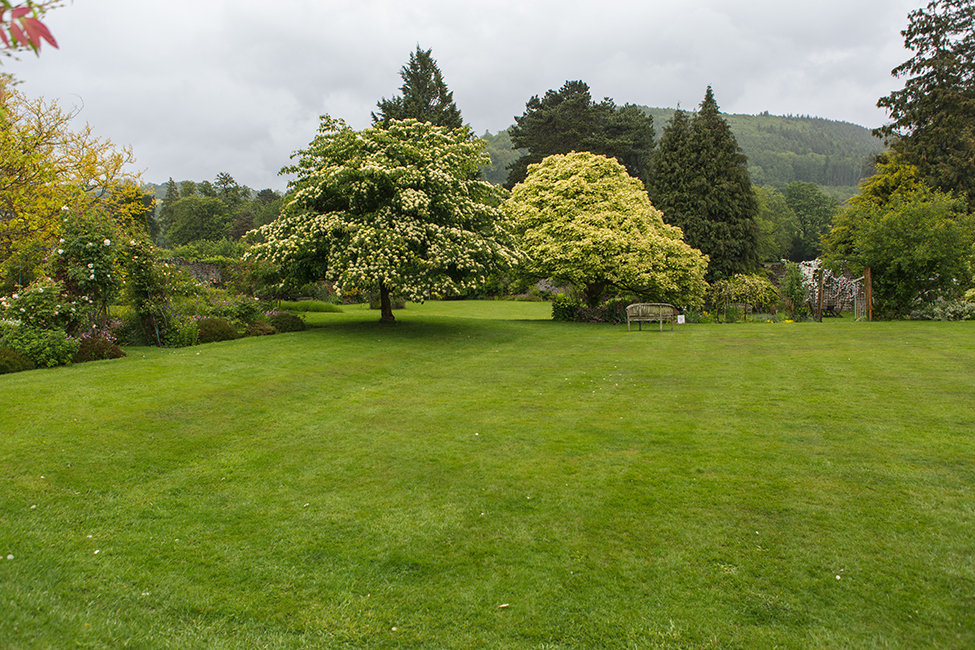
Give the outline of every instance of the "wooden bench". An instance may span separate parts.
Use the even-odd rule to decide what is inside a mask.
[[[670,322],[672,331],[677,311],[672,305],[664,303],[638,303],[627,306],[627,327],[630,332],[630,322],[637,322],[639,330],[642,330],[642,322],[660,322],[660,331],[663,331],[663,323]]]

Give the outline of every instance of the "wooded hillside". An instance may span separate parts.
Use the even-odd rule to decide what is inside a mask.
[[[765,113],[758,115],[723,115],[747,158],[752,184],[776,187],[781,190],[794,181],[817,183],[841,199],[853,194],[859,181],[872,173],[872,157],[883,150],[882,142],[866,128],[855,124],[805,116],[777,116]],[[483,170],[485,180],[501,184],[507,176],[506,166],[519,156],[512,148],[507,131],[496,134],[484,133],[493,164]],[[657,139],[675,110],[643,107],[644,111],[653,116]]]

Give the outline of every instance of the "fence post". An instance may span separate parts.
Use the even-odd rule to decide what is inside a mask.
[[[823,268],[820,268],[815,271],[818,275],[817,294],[817,303],[816,320],[821,323],[822,321],[823,297],[825,273]]]
[[[867,318],[868,321],[872,321],[872,273],[870,267],[864,267],[864,274],[865,296]]]

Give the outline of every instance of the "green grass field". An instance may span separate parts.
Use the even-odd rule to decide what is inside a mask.
[[[546,303],[446,302],[407,306],[391,327],[378,324],[378,312],[346,306],[343,313],[308,313],[309,331],[177,349],[130,348],[125,359],[0,376],[0,647],[7,648],[845,648],[973,648],[975,638],[975,323],[896,322],[699,325],[627,333],[625,326],[554,323]]]

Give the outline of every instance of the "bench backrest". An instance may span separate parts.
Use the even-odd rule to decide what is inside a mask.
[[[672,305],[663,303],[638,303],[627,306],[627,314],[629,318],[653,318],[669,316],[673,316],[676,310]]]

